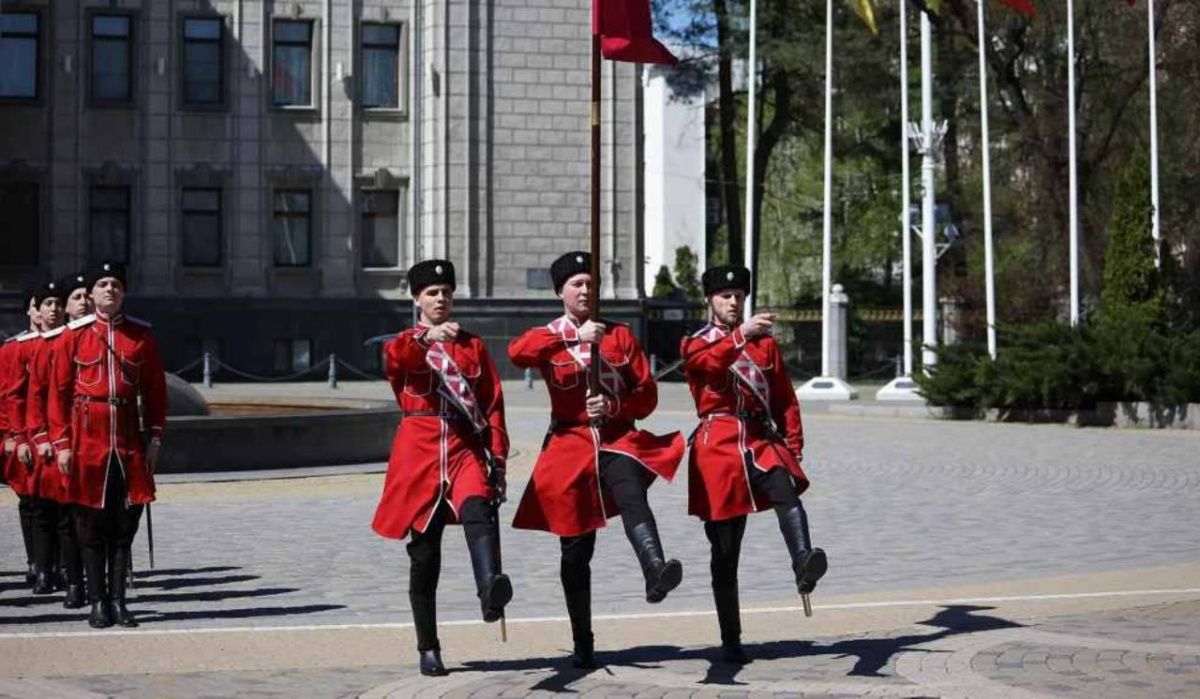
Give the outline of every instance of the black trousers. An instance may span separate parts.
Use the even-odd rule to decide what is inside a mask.
[[[55,501],[38,497],[32,498],[33,520],[34,558],[37,570],[41,573],[51,574],[59,565],[58,560],[58,530],[60,510],[66,506]]]
[[[590,562],[594,553],[596,535],[595,531],[572,537],[560,537],[560,576],[575,641],[590,642],[592,637],[590,600],[591,582]],[[644,467],[629,457],[609,452],[601,452],[599,460],[599,472],[601,484],[611,495],[620,510],[624,530],[632,542],[632,529],[640,524],[655,521],[647,500],[647,485]]]
[[[128,492],[123,470],[115,457],[110,457],[103,509],[75,506],[75,526],[84,565],[86,569],[89,596],[92,602],[110,599],[110,594],[123,594],[123,581],[113,585],[113,578],[123,579],[125,568],[129,563],[129,550],[139,528],[143,505],[131,505],[127,503]]]
[[[741,633],[738,593],[738,568],[741,545],[748,517],[743,515],[725,520],[705,522],[704,527],[711,548],[710,569],[713,593],[723,642],[737,642]],[[795,486],[790,474],[784,467],[777,467],[765,472],[751,466],[748,470],[752,489],[767,495],[783,527],[785,515],[798,507],[802,519],[806,519],[802,504],[795,492]]]
[[[21,530],[27,558],[26,565],[32,565],[35,560],[34,529],[34,507],[33,500],[30,496],[20,495],[18,502],[18,511]]]
[[[409,596],[418,644],[418,651],[440,649],[436,625],[436,594],[441,568],[441,544],[445,523],[445,508],[449,506],[443,502],[435,512],[425,532],[413,532],[406,548],[410,561]],[[467,541],[471,542],[486,534],[495,515],[495,505],[480,497],[473,497],[466,500],[458,514]]]

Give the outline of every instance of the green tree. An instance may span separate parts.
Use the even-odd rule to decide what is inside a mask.
[[[662,265],[656,275],[655,279],[655,283],[651,294],[653,298],[670,298],[675,292],[677,288],[672,280],[670,272],[666,265]]]
[[[1141,149],[1133,151],[1122,170],[1116,188],[1103,267],[1103,284],[1100,299],[1100,310],[1103,317],[1134,316],[1153,322],[1161,316],[1163,309],[1163,294],[1155,259],[1155,247],[1151,235],[1151,211],[1149,165]]]
[[[698,258],[689,246],[679,246],[675,252],[674,276],[680,288],[689,300],[702,301],[703,295],[697,268]]]

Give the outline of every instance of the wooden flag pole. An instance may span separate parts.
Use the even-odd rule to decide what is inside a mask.
[[[601,36],[594,31],[592,38],[591,75],[591,101],[590,116],[591,138],[590,161],[590,232],[591,318],[598,323],[600,319],[600,259],[601,135]],[[589,388],[593,395],[599,391],[600,343],[593,343],[591,349],[591,361],[588,374]]]

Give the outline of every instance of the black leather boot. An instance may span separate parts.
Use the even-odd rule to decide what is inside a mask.
[[[488,623],[495,622],[503,616],[504,608],[512,598],[513,592],[510,579],[500,571],[500,551],[498,523],[493,510],[489,515],[489,519],[484,525],[468,529],[468,548],[480,601],[483,620]]]
[[[592,669],[596,667],[594,655],[594,638],[592,630],[590,581],[588,579],[588,584],[577,588],[568,589],[564,588],[564,594],[572,631],[573,645],[572,663],[574,667],[584,669]]]
[[[585,637],[576,638],[573,645],[572,664],[575,668],[582,669],[594,669],[597,667],[594,655],[594,639],[590,633]]]
[[[94,628],[106,628],[112,626],[106,585],[104,549],[98,550],[84,547],[82,551],[83,562],[86,569],[86,578],[88,599],[91,604],[91,610],[88,621],[89,625]]]
[[[425,676],[438,677],[450,674],[445,667],[440,656],[440,649],[434,648],[427,650],[419,651],[419,664],[421,674]]]
[[[110,614],[113,624],[128,628],[138,627],[138,623],[131,612],[126,608],[126,583],[128,578],[129,558],[129,549],[119,546],[114,546],[109,559]]]
[[[652,521],[639,523],[630,529],[628,535],[640,563],[645,578],[647,602],[656,603],[661,602],[669,592],[680,584],[682,575],[682,564],[676,559],[665,560],[656,526]]]
[[[68,584],[66,588],[66,595],[62,606],[67,609],[79,609],[85,606],[85,596],[83,586],[78,584]]]
[[[799,505],[779,515],[779,526],[792,559],[793,566],[798,592],[805,594],[812,592],[820,579],[826,572],[828,567],[827,556],[821,548],[812,548],[808,528],[806,515],[802,506]]]
[[[37,595],[46,595],[53,594],[56,590],[52,577],[52,572],[48,570],[38,570],[32,590],[32,594]]]
[[[722,641],[722,658],[726,663],[743,664],[749,662],[740,641],[741,630],[739,596],[736,581],[731,585],[714,586],[713,593]]]

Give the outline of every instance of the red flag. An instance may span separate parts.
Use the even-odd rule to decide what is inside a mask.
[[[1034,5],[1031,0],[1001,0],[1002,4],[1006,5],[1011,9],[1028,17],[1032,18],[1037,15],[1037,9]]]
[[[679,61],[668,49],[653,37],[649,0],[593,0],[593,33],[601,34],[601,49],[603,57],[616,61],[655,64],[674,65]]]

